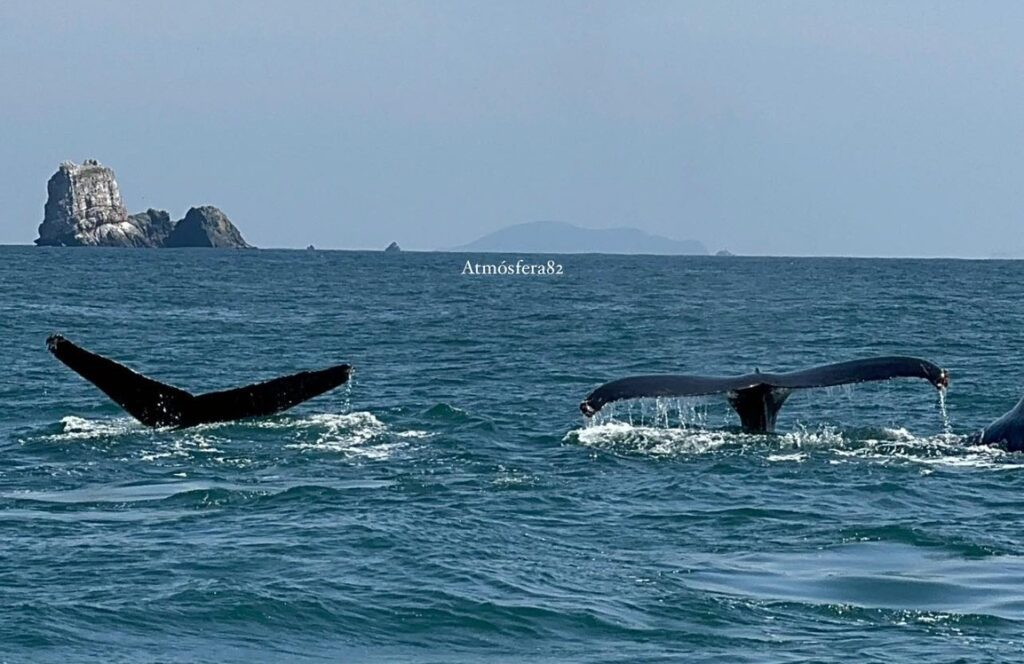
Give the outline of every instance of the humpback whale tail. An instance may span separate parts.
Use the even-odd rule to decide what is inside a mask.
[[[730,404],[739,416],[744,429],[754,432],[773,432],[779,410],[794,389],[816,388],[905,377],[926,379],[940,390],[949,385],[949,372],[928,361],[918,358],[892,356],[864,359],[825,365],[788,373],[762,373],[758,371],[746,375],[730,377],[712,377],[692,375],[653,375],[630,377],[609,382],[592,391],[579,406],[585,416],[591,417],[605,405],[618,400],[646,397],[679,397],[726,394]]]
[[[132,416],[147,426],[184,428],[206,423],[229,421],[278,413],[344,384],[350,377],[352,368],[345,363],[317,371],[307,371],[233,389],[196,395],[144,376],[114,361],[86,350],[59,335],[47,338],[47,347],[56,358],[97,387]]]

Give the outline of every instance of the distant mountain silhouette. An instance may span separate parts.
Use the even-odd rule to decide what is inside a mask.
[[[563,222],[549,221],[539,221],[519,224],[507,227],[484,236],[473,242],[450,249],[450,251],[480,252],[567,253],[648,254],[673,255],[705,255],[709,252],[701,242],[693,240],[675,240],[655,235],[633,228],[589,229]]]

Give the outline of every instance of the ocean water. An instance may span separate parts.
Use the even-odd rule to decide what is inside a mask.
[[[507,661],[598,662],[634,661],[761,662],[1019,661],[1024,655],[1024,455],[964,446],[964,437],[1008,410],[1024,392],[1024,262],[575,256],[526,256],[527,262],[558,261],[562,276],[468,276],[464,261],[495,262],[520,256],[350,252],[57,249],[2,247],[0,259],[0,662]],[[721,398],[621,404],[588,426],[576,408],[583,395],[606,380],[642,372],[733,373],[778,370],[887,353],[918,354],[950,369],[953,381],[944,405],[927,382],[901,381],[797,393],[782,410],[777,436],[745,435]],[[356,365],[353,383],[279,416],[181,431],[145,429],[46,353],[43,339],[53,331],[159,379],[199,392],[340,362]]]

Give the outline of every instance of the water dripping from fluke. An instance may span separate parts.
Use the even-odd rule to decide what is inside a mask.
[[[941,387],[938,391],[938,403],[940,416],[943,424],[943,436],[948,439],[953,435],[951,423],[948,412],[946,400],[946,389]]]

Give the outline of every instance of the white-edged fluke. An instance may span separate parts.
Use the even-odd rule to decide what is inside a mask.
[[[609,403],[626,399],[650,397],[686,397],[716,394],[725,394],[740,418],[743,428],[752,432],[770,432],[774,430],[778,412],[793,389],[821,388],[846,384],[902,378],[924,378],[937,388],[943,389],[949,385],[949,375],[947,371],[924,359],[898,356],[888,356],[849,361],[825,365],[788,373],[763,373],[759,371],[739,376],[723,377],[671,374],[628,377],[609,382],[592,391],[580,405],[580,410],[589,418]]]

